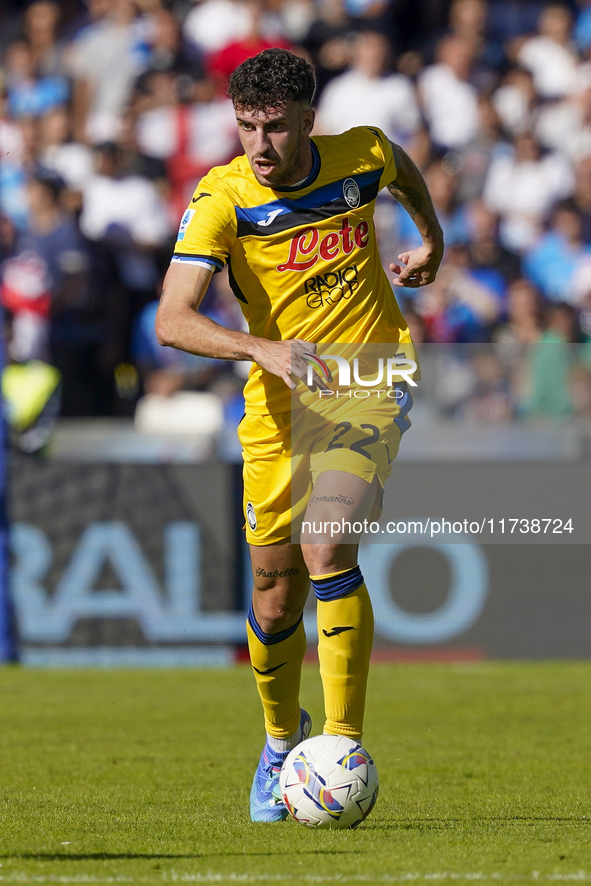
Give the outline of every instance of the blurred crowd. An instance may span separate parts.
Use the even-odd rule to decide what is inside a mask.
[[[526,0],[261,0],[4,0],[0,10],[0,291],[9,359],[15,367],[52,367],[53,414],[57,376],[62,416],[131,415],[141,396],[173,397],[179,391],[207,391],[219,395],[228,424],[241,415],[241,368],[161,348],[153,335],[155,308],[182,214],[199,178],[212,166],[226,163],[240,151],[232,108],[225,94],[229,74],[237,64],[267,47],[288,47],[314,61],[318,75],[316,134],[338,133],[357,125],[375,125],[407,150],[424,173],[445,234],[447,252],[436,283],[421,290],[401,290],[405,312],[417,341],[443,344],[498,343],[571,345],[591,338],[591,1],[559,5]],[[375,220],[385,265],[421,241],[409,215],[387,195],[379,198]],[[565,381],[580,393],[566,398],[566,414],[591,414],[591,363],[584,348],[569,349]],[[203,310],[218,322],[239,328],[243,320],[224,273],[215,275]],[[555,414],[542,396],[539,411]]]

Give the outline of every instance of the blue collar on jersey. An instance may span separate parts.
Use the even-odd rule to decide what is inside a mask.
[[[295,185],[280,187],[275,187],[271,189],[280,192],[288,192],[297,191],[307,187],[315,181],[320,171],[321,163],[319,151],[313,141],[310,141],[313,161],[311,170],[307,177],[302,181]]]
[[[304,225],[314,225],[324,220],[366,205],[376,199],[383,170],[382,167],[363,173],[354,174],[319,187],[300,197],[289,198],[285,196],[267,203],[253,207],[235,206],[237,222],[237,234],[239,238],[247,236],[266,237]],[[352,181],[357,187],[358,203],[353,207],[345,198],[346,185]]]

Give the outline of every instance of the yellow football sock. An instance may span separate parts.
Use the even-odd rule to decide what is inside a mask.
[[[345,735],[360,740],[362,735],[368,672],[373,639],[373,612],[369,595],[358,566],[339,573],[322,576],[310,576],[317,597],[318,653],[324,693],[326,721],[324,728],[324,733]]]
[[[252,608],[248,614],[247,627],[248,644],[251,662],[260,698],[263,706],[266,732],[275,739],[285,739],[291,736],[298,730],[300,723],[300,711],[299,696],[301,668],[306,649],[306,639],[302,618],[293,626],[278,634],[265,634],[257,623]]]

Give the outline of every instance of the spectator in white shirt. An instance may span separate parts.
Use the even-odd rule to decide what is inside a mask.
[[[91,284],[106,319],[108,333],[105,339],[104,365],[114,367],[126,357],[128,342],[133,319],[142,308],[156,297],[162,259],[170,254],[168,238],[171,233],[166,204],[156,184],[144,176],[135,174],[126,175],[124,171],[124,154],[119,144],[105,143],[95,148],[97,171],[88,181],[83,193],[83,209],[80,219],[81,231],[90,240],[91,263],[93,271]]]
[[[444,37],[438,44],[436,51],[436,63],[426,68],[419,78],[419,91],[426,119],[429,126],[431,137],[436,144],[442,147],[459,151],[475,137],[478,126],[477,90],[469,81],[470,70],[473,59],[473,49],[467,41],[457,37]]]
[[[246,36],[250,28],[251,20],[250,14],[245,4],[232,0],[197,0],[194,7],[188,14],[184,22],[183,31],[185,38],[205,53],[211,53],[220,50],[233,41],[240,39]]]
[[[98,7],[98,20],[80,32],[69,51],[69,71],[74,81],[73,104],[75,134],[79,141],[103,142],[118,137],[123,113],[130,98],[135,80],[148,63],[147,20],[136,18],[135,8],[129,0],[104,0]]]
[[[497,88],[492,97],[492,102],[505,130],[513,136],[532,130],[536,105],[536,94],[531,72],[524,69],[512,68],[507,73],[501,85]]]
[[[70,139],[71,133],[71,122],[69,113],[63,105],[52,110],[43,117],[40,122],[40,159],[43,166],[52,170],[61,177],[68,187],[74,191],[81,192],[85,183],[94,171],[92,151],[87,145]]]
[[[547,102],[540,109],[535,129],[535,133],[538,139],[545,147],[562,152],[566,156],[575,164],[581,159],[591,154],[591,86],[580,92],[556,102]]]
[[[503,154],[493,160],[489,169],[484,189],[483,199],[489,209],[501,216],[500,233],[501,244],[510,250],[521,252],[533,246],[540,234],[543,221],[551,206],[558,200],[573,193],[574,183],[572,168],[562,155],[555,153],[541,154],[539,145],[531,134],[527,133],[516,138],[513,154]]]
[[[559,97],[573,92],[577,86],[577,73],[578,61],[574,46],[571,41],[572,21],[571,12],[564,6],[552,5],[545,8],[540,15],[538,26],[539,34],[526,40],[518,51],[517,61],[533,74],[535,90],[544,99]]]
[[[381,128],[390,139],[404,145],[418,129],[420,122],[420,115],[412,84],[408,78],[400,74],[387,73],[391,47],[386,37],[378,32],[361,32],[356,39],[352,66],[348,71],[332,80],[322,94],[319,106],[319,130],[331,134],[340,133],[358,125],[373,125]]]
[[[122,175],[122,153],[120,147],[113,143],[104,143],[96,147],[97,173],[87,181],[83,194],[83,208],[80,220],[81,231],[91,240],[101,240],[114,236],[119,243],[127,246],[156,247],[164,244],[171,231],[166,206],[156,186],[148,179],[140,175]]]

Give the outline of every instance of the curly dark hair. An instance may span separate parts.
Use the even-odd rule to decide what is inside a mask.
[[[285,49],[273,48],[263,51],[239,65],[230,76],[228,94],[235,106],[253,110],[264,110],[268,108],[280,107],[290,102],[304,102],[310,107],[316,88],[316,82],[313,66],[302,58]]]

